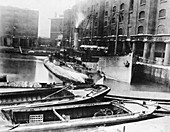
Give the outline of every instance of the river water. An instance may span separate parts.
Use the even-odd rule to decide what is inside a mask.
[[[46,57],[38,56],[26,56],[18,54],[14,54],[0,53],[0,74],[3,75],[7,75],[8,80],[11,81],[21,81],[40,82],[45,82],[49,83],[56,82],[61,82],[60,80],[53,75],[44,67],[43,62]],[[104,83],[112,89],[111,91],[115,93],[116,92],[123,92],[125,93],[133,91],[151,92],[156,93],[154,92],[166,93],[170,93],[170,88],[166,87],[162,85],[155,84],[150,82],[145,82],[141,81],[140,83],[135,83],[131,85],[130,85],[126,83],[119,82],[112,80],[108,80],[107,78]]]
[[[8,54],[0,53],[0,74],[3,75],[7,75],[7,79],[10,81],[21,81],[38,82],[45,82],[49,83],[54,82],[61,82],[60,80],[53,75],[44,67],[43,62],[46,57],[40,56],[27,56],[16,54]]]

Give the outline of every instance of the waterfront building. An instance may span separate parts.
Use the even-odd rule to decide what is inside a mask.
[[[16,47],[20,46],[26,48],[33,47],[37,39],[38,33],[38,28],[39,12],[34,10],[23,9],[14,7],[2,6],[0,6],[0,18],[1,27],[0,25],[1,30],[0,37],[0,44],[3,45]]]
[[[80,25],[80,29],[81,27],[83,32],[83,35],[81,39],[83,41],[82,44],[85,45],[100,45],[101,40],[102,42],[103,32],[103,22],[104,12],[103,14],[104,8],[104,4],[103,0],[91,0],[93,1],[88,0],[84,9],[84,13],[86,17],[85,18]]]
[[[165,45],[168,43],[169,38],[169,30],[170,26],[168,24],[169,16],[167,15],[169,10],[168,6],[169,2],[166,0],[154,0],[156,1],[148,0],[103,0],[88,0],[82,4],[82,2],[80,7],[84,7],[82,11],[85,16],[84,20],[80,23],[79,28],[79,37],[81,41],[80,44],[83,45],[94,45],[108,47],[108,52],[105,54],[117,55],[121,55],[129,53],[133,49],[136,54],[142,58],[143,58],[143,62],[161,64],[167,65],[169,63],[168,59],[168,52],[165,53],[166,49],[169,47]],[[67,25],[67,30],[72,30],[72,32],[66,35],[68,40],[71,33],[71,38],[73,38],[74,26],[75,21],[71,21],[69,17],[66,18],[67,15],[63,18],[68,20],[71,22],[68,24],[64,24]],[[67,12],[73,15],[68,16],[76,16],[75,15],[77,10],[71,9]],[[80,6],[78,3],[75,7]],[[72,17],[73,20],[76,17]],[[73,25],[68,26],[71,23]],[[68,28],[71,27],[71,29]]]
[[[164,0],[101,0],[87,0],[83,3],[83,12],[86,16],[79,26],[79,30],[80,48],[88,52],[87,53],[91,55],[90,53],[101,53],[97,56],[122,56],[127,55],[133,51],[138,58],[142,65],[148,66],[148,63],[152,67],[156,67],[157,69],[144,68],[144,73],[150,73],[146,75],[149,77],[158,78],[157,80],[169,80],[168,78],[169,74],[162,69],[167,69],[170,64],[170,27],[169,22],[170,16],[168,15],[170,11],[169,7],[170,5],[170,1]],[[124,76],[121,73],[120,76]],[[75,14],[74,10],[72,13]],[[75,19],[74,17],[71,18]],[[150,69],[150,71],[147,70]]]
[[[63,38],[63,22],[64,18],[62,17],[58,18],[51,18],[51,27],[50,34],[50,38],[53,44],[53,46],[60,46],[61,44],[61,42]]]
[[[72,19],[73,13],[72,9],[68,9],[64,11],[64,15],[63,28],[63,43],[64,43],[66,47],[70,47],[73,45],[71,44],[73,35],[72,32],[73,28],[72,30],[72,23],[74,22],[71,22],[75,19]]]
[[[137,56],[141,57],[143,62],[148,63],[156,64],[169,65],[170,56],[169,49],[169,41],[170,33],[169,35],[170,26],[168,22],[170,18],[169,18],[168,14],[170,9],[169,8],[170,2],[166,0],[121,0],[88,0],[85,2],[80,4],[84,7],[82,11],[85,16],[83,21],[79,24],[79,33],[80,45],[95,45],[99,47],[102,46],[108,50],[104,55],[120,55],[127,54],[133,50]],[[67,35],[68,41],[70,35],[73,40],[74,25],[75,21],[70,19],[70,17],[69,17],[68,21],[70,21],[69,24],[64,24],[68,26],[66,31],[71,30]],[[77,10],[70,9],[69,13],[73,15],[68,16],[76,16],[75,15]],[[75,7],[80,6],[78,3]],[[71,19],[76,19],[73,17]]]

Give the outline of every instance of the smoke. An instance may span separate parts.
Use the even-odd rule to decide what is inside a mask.
[[[2,21],[1,16],[1,11],[0,13],[0,38],[3,34],[2,24],[1,19]]]
[[[76,28],[78,28],[78,27],[83,20],[85,19],[85,15],[81,12],[77,12],[76,16],[77,14],[76,21]]]

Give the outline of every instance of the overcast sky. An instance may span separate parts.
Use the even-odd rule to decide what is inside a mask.
[[[50,19],[48,18],[53,18],[55,15],[56,12],[58,16],[63,13],[64,10],[72,7],[78,0],[0,0],[0,5],[10,6],[22,8],[37,10],[39,11],[39,36],[44,37],[49,37],[50,35]]]

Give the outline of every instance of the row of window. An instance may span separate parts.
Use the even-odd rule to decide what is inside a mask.
[[[134,0],[130,0],[130,3],[129,10],[133,10]],[[124,10],[125,6],[125,5],[123,2],[120,6],[120,10]],[[146,4],[146,0],[140,0],[140,5],[142,5]],[[112,9],[113,12],[116,12],[116,7],[115,5]],[[109,6],[109,2],[107,0],[105,5],[106,5],[107,8]],[[168,1],[166,0],[160,0],[161,3],[164,2]],[[106,17],[108,13],[106,11],[105,13]]]
[[[165,9],[161,9],[159,12],[159,18],[165,18],[166,16],[166,10]],[[142,10],[139,14],[139,20],[141,20],[145,18],[145,12],[143,11]],[[119,16],[119,22],[122,22],[124,20],[124,16],[125,15],[121,14]],[[111,23],[115,23],[116,21],[114,16],[111,20]],[[104,23],[104,26],[107,26],[108,24],[108,23],[106,20]]]
[[[163,25],[159,25],[157,29],[157,34],[165,34],[165,26]],[[138,28],[138,32],[136,33],[140,34],[143,34],[144,32],[144,26],[139,26]],[[119,28],[118,33],[119,35],[123,35],[123,28]],[[111,35],[116,35],[116,30],[114,29],[111,30]],[[106,36],[108,35],[108,34],[106,30],[104,32],[105,37]]]
[[[165,9],[161,9],[159,12],[159,18],[164,18],[166,15],[166,10]],[[139,19],[144,19],[145,17],[145,12],[143,11],[142,10],[139,14]]]
[[[157,29],[157,34],[165,34],[165,26],[163,25],[159,25]],[[143,34],[144,32],[144,27],[143,26],[139,26],[138,29],[138,34]]]

